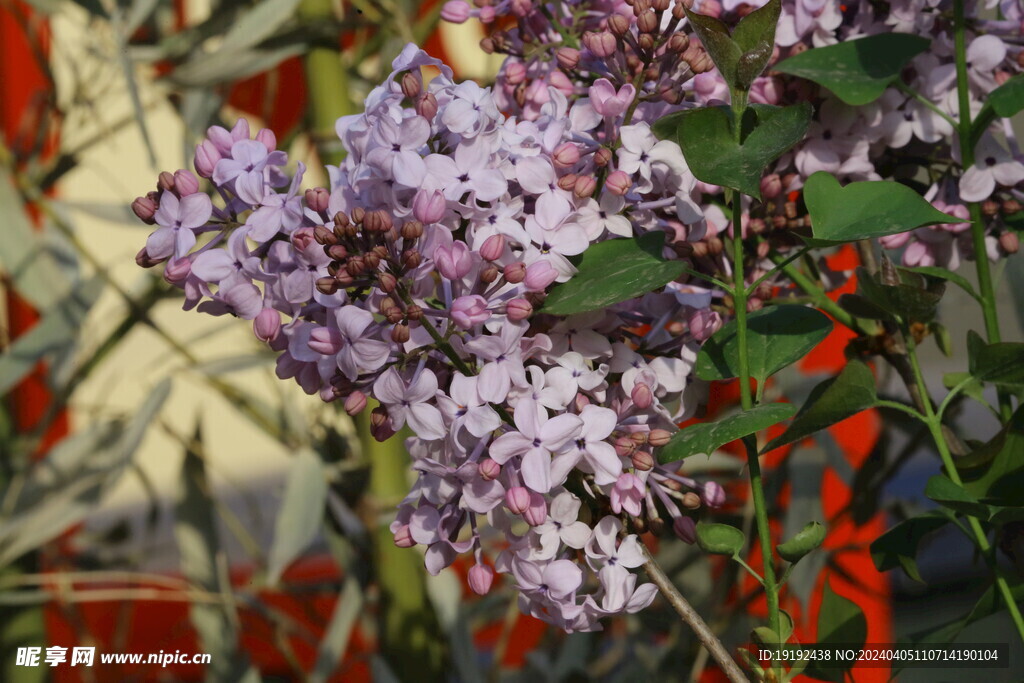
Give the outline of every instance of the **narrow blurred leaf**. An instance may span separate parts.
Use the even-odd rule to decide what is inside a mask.
[[[317,657],[308,680],[312,683],[322,683],[328,681],[344,658],[355,623],[364,606],[364,596],[358,582],[353,576],[349,576],[344,582],[342,590],[336,601],[332,615],[318,647]]]
[[[767,444],[761,452],[767,452],[779,447],[802,439],[876,405],[877,399],[874,376],[866,364],[858,360],[854,360],[847,363],[839,375],[823,382],[814,388],[786,432]]]
[[[951,336],[947,328],[940,323],[933,321],[929,327],[931,333],[934,337],[937,345],[945,357],[952,358],[954,353]]]
[[[1024,387],[1024,343],[1016,342],[1004,342],[988,345],[975,331],[969,331],[968,336],[968,354],[970,373],[979,380],[991,383],[1001,387],[1012,388]]]
[[[792,563],[796,563],[806,555],[819,547],[825,539],[826,529],[820,522],[811,521],[792,538],[778,545],[776,549],[780,557]]]
[[[167,78],[180,86],[201,87],[208,87],[231,81],[239,80],[273,68],[286,59],[304,53],[306,44],[297,43],[278,48],[263,50],[252,49],[229,53],[219,51],[185,63],[174,70]]]
[[[910,34],[896,33],[883,33],[837,44],[811,49],[782,61],[774,66],[774,70],[808,79],[829,89],[848,105],[859,106],[870,103],[882,95],[888,86],[898,78],[901,71],[915,56],[925,51],[930,45],[929,39]]]
[[[15,189],[14,180],[5,168],[0,167],[0,215],[4,217],[3,237],[0,241],[0,269],[4,272],[19,295],[40,310],[47,310],[60,301],[71,291],[72,285],[67,273],[68,269],[61,262],[61,252],[49,242],[45,234],[34,229],[21,198]]]
[[[43,318],[28,331],[16,339],[0,356],[0,395],[5,394],[33,369],[38,361],[52,354],[64,353],[75,346],[83,321],[103,290],[104,279],[97,276],[70,293],[69,297],[59,302],[45,312]]]
[[[827,336],[833,326],[829,318],[815,309],[792,305],[783,305],[765,308],[749,315],[747,319],[748,337],[748,359],[750,375],[760,382],[804,356]],[[731,379],[739,375],[739,355],[736,320],[722,328],[704,344],[697,358],[695,373],[700,379],[709,380]]]
[[[134,63],[131,55],[127,49],[127,44],[131,34],[124,22],[120,8],[115,12],[114,31],[116,37],[118,58],[127,86],[134,115],[149,158],[150,164],[154,169],[157,165],[156,154],[151,140],[135,74]]]
[[[976,517],[984,521],[988,519],[990,512],[987,506],[983,504],[963,488],[955,483],[946,476],[941,474],[935,474],[926,482],[925,495],[932,500],[955,512]]]
[[[597,310],[640,296],[670,282],[682,274],[685,265],[680,261],[667,261],[662,256],[665,235],[658,230],[635,238],[607,240],[592,246],[583,254],[577,273],[567,282],[555,286],[546,299],[542,311],[555,315],[567,315]]]
[[[322,462],[310,449],[300,449],[290,466],[281,507],[275,523],[274,540],[269,553],[267,573],[267,582],[271,585],[278,583],[284,571],[309,545],[317,535],[322,521],[327,497],[327,482]]]
[[[697,544],[707,553],[734,556],[745,546],[745,535],[741,530],[726,524],[698,522],[696,526]]]
[[[852,182],[843,187],[831,173],[819,171],[807,179],[804,189],[804,199],[811,218],[812,232],[815,238],[832,242],[846,242],[901,233],[927,225],[962,222],[962,219],[950,216],[938,210],[911,188],[893,181],[874,181]]]
[[[663,138],[677,141],[692,172],[699,180],[737,190],[760,199],[760,180],[766,166],[804,138],[813,108],[807,103],[786,107],[773,107],[765,105],[752,105],[747,114],[755,124],[741,144],[735,140],[730,111],[719,107],[705,107],[687,110],[664,118],[655,124],[655,132]]]
[[[751,409],[726,417],[715,422],[708,422],[693,424],[678,431],[658,453],[658,461],[663,464],[678,461],[696,454],[711,454],[723,445],[760,431],[791,417],[796,411],[796,406],[788,403],[770,403],[756,406]]]
[[[982,383],[975,378],[968,382],[965,386],[961,393],[983,403],[987,403],[984,397],[984,388]],[[943,374],[943,384],[945,388],[952,389],[971,376],[969,372],[956,372]]]
[[[227,33],[217,52],[236,53],[255,46],[272,35],[290,19],[294,16],[300,0],[262,0],[238,19]]]

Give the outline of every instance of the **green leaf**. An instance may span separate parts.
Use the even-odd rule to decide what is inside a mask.
[[[842,294],[836,303],[844,310],[856,317],[873,320],[883,320],[891,317],[888,311],[878,306],[865,297],[859,294]]]
[[[989,94],[987,103],[999,117],[1006,118],[1013,117],[1024,109],[1024,74],[1020,74],[1008,80]]]
[[[765,308],[747,316],[748,359],[750,375],[760,382],[804,356],[827,336],[832,329],[832,321],[816,309],[793,305],[782,305]],[[737,325],[735,319],[722,328],[704,344],[698,356],[694,371],[698,378],[706,380],[722,380],[737,377],[739,372]]]
[[[896,33],[885,33],[854,40],[812,49],[784,60],[775,66],[775,70],[808,79],[827,88],[843,101],[854,106],[867,104],[880,97],[889,85],[897,79],[902,69],[917,55],[925,51],[931,43],[928,39],[910,34]]]
[[[349,575],[344,582],[343,588],[336,601],[330,621],[319,644],[314,668],[309,677],[310,683],[323,683],[329,680],[344,658],[353,628],[364,606],[364,596],[357,579],[353,575]]]
[[[974,377],[961,391],[961,393],[982,403],[987,405],[984,395],[984,388],[982,383]],[[943,386],[947,389],[952,389],[960,384],[965,380],[972,377],[969,372],[955,372],[943,374]]]
[[[863,644],[867,636],[867,621],[860,607],[854,602],[834,592],[830,584],[827,579],[822,594],[817,625],[817,645],[842,645],[855,647]],[[845,668],[819,668],[812,663],[804,673],[809,676],[818,680],[833,681],[843,681]],[[851,668],[854,662],[850,662]]]
[[[887,571],[900,566],[913,581],[924,583],[917,566],[916,557],[921,543],[924,537],[953,521],[948,512],[940,510],[935,510],[920,516],[904,520],[887,531],[872,543],[870,549],[873,561],[878,571]]]
[[[972,496],[988,504],[1000,506],[1024,506],[1024,460],[1020,457],[1024,452],[1024,407],[1018,407],[1008,422],[994,438],[965,456],[957,459],[955,463],[965,491]]]
[[[804,188],[804,199],[811,218],[812,232],[815,238],[832,242],[846,242],[901,233],[927,225],[962,222],[962,219],[950,216],[938,210],[911,188],[899,183],[890,181],[873,181],[853,182],[843,187],[833,175],[820,171],[808,178]]]
[[[798,441],[876,405],[878,401],[876,392],[874,376],[866,364],[858,360],[851,360],[843,369],[840,374],[821,383],[814,388],[786,432],[765,446],[762,452],[767,452],[784,445]]]
[[[662,258],[664,232],[651,232],[636,238],[607,240],[594,245],[584,252],[576,274],[567,282],[555,286],[545,300],[543,312],[558,315],[567,315],[603,309],[616,303],[634,298],[663,286],[681,275],[685,266],[681,261],[669,261]]]
[[[929,266],[910,267],[900,266],[899,270],[923,275],[928,277],[947,281],[957,285],[973,298],[980,301],[979,295],[976,292],[968,280],[962,276],[945,268]]]
[[[951,336],[947,328],[939,322],[933,321],[929,326],[931,334],[934,336],[936,343],[943,355],[951,359],[954,354]]]
[[[1006,604],[996,586],[991,584],[985,591],[972,610],[966,617],[958,618],[937,628],[913,634],[909,640],[917,644],[934,643],[952,643],[964,629],[971,624],[991,615],[998,613],[1006,609]],[[1019,602],[1024,599],[1024,583],[1011,584],[1010,589],[1015,601]]]
[[[735,86],[737,65],[742,54],[742,49],[730,36],[727,26],[716,18],[692,12],[687,9],[686,15],[694,32],[729,86]]]
[[[316,536],[320,528],[327,496],[327,482],[322,462],[309,448],[298,451],[290,467],[281,506],[275,524],[274,540],[269,552],[267,572],[267,582],[271,585],[278,583],[285,569],[306,549]]]
[[[999,387],[1014,388],[1024,387],[1024,343],[1016,342],[1002,342],[988,345],[975,331],[969,331],[967,344],[970,373],[981,381],[994,384]]]
[[[775,42],[775,33],[781,10],[781,0],[770,0],[767,4],[745,16],[734,29],[733,39],[743,52],[737,64],[736,86],[744,90],[748,89],[755,78],[763,72],[771,58]]]
[[[745,536],[742,531],[730,525],[715,523],[698,522],[696,526],[697,544],[707,553],[734,556],[745,546]]]
[[[714,107],[692,109],[666,117],[656,124],[655,132],[670,140],[673,132],[691,170],[696,177],[704,182],[734,189],[760,199],[760,180],[766,166],[804,138],[813,109],[806,103],[787,107],[771,107],[764,105],[753,105],[747,111],[754,121],[754,126],[741,144],[734,139],[731,114],[727,109]]]
[[[949,509],[962,514],[972,516],[984,521],[988,519],[990,512],[988,508],[962,487],[958,485],[943,474],[936,474],[929,479],[925,488],[925,495],[932,500]]]
[[[797,409],[790,403],[770,403],[756,406],[749,410],[726,417],[716,422],[699,423],[680,429],[658,453],[659,463],[675,462],[697,454],[711,454],[723,445],[767,428],[792,416]]]
[[[796,563],[803,557],[820,546],[825,539],[826,531],[825,526],[816,521],[811,521],[791,539],[778,545],[776,549],[780,557],[792,563]]]
[[[218,52],[235,52],[254,47],[271,36],[294,15],[300,0],[262,0],[233,23],[218,48]]]

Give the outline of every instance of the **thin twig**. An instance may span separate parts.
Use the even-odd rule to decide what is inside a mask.
[[[646,547],[642,547],[647,560],[643,566],[652,580],[672,607],[692,630],[721,668],[728,680],[734,683],[749,683],[747,678],[721,642],[707,624],[678,590],[654,559]]]

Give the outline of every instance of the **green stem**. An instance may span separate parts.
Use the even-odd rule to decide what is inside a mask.
[[[958,125],[957,121],[947,114],[934,103],[929,100],[908,85],[897,79],[894,85],[899,90],[917,101],[945,120],[955,129]]]
[[[925,395],[925,422],[935,443],[948,477],[958,486],[963,485],[952,456],[942,432],[942,424],[939,415],[933,410],[931,401],[927,394],[927,390],[916,350],[916,345],[912,335],[906,334],[907,352],[915,378]],[[978,519],[970,515],[965,515],[976,543],[992,569],[998,590],[1005,603],[1020,637],[1024,643],[1024,619],[1015,601],[1008,583],[994,555],[986,534]]]
[[[840,307],[836,302],[829,298],[823,289],[809,277],[791,263],[786,263],[787,259],[776,252],[770,252],[769,257],[789,279],[812,298],[813,303],[833,317],[836,321],[861,335],[871,336],[874,332],[865,328],[858,319]]]
[[[776,634],[781,632],[779,597],[773,565],[773,549],[768,520],[768,513],[756,443],[753,437],[749,436],[743,439],[746,452],[757,529],[763,560],[763,576],[762,583],[765,589],[769,618],[769,626]],[[741,405],[744,411],[750,410],[755,403],[751,392],[747,330],[747,291],[744,280],[744,256],[741,225],[742,215],[742,196],[738,191],[732,194],[733,265],[734,277],[733,290],[737,330],[737,335]],[[736,112],[735,121],[739,121],[742,115],[742,109]]]
[[[971,142],[973,125],[970,105],[969,84],[967,70],[964,0],[954,0],[954,33],[959,114],[957,129],[963,171],[974,165],[974,150]],[[987,253],[985,227],[980,205],[975,201],[968,204],[971,221],[971,232],[981,304],[989,343],[1001,342],[1001,337],[993,279]],[[1009,421],[1012,411],[1012,405],[1008,393],[999,391],[1000,412],[1003,422]]]

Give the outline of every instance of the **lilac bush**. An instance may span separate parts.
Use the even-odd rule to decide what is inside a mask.
[[[794,414],[789,404],[762,403],[763,381],[819,342],[832,323],[809,308],[771,305],[777,291],[804,290],[835,319],[868,338],[864,321],[874,319],[886,334],[904,336],[915,364],[908,311],[838,307],[789,264],[805,254],[828,289],[841,285],[853,273],[829,271],[800,241],[812,236],[835,243],[875,238],[908,266],[956,268],[963,259],[977,259],[982,289],[988,262],[1018,250],[1012,220],[1024,171],[1004,100],[988,96],[1022,69],[1019,2],[990,3],[968,22],[940,0],[835,3],[807,0],[744,3],[716,0],[534,3],[529,0],[469,3],[453,0],[442,9],[444,19],[512,26],[489,33],[481,48],[507,55],[493,89],[454,81],[451,69],[410,43],[394,61],[390,76],[367,96],[364,113],[340,118],[335,129],[348,155],[340,166],[328,166],[331,187],[301,190],[302,163],[292,174],[270,131],[213,127],[196,149],[195,169],[213,188],[214,203],[189,171],[161,174],[158,189],[132,205],[140,219],[158,226],[137,258],[141,266],[165,263],[165,279],[184,290],[186,308],[251,320],[255,335],[277,353],[277,375],[355,415],[369,409],[372,435],[381,441],[409,428],[406,444],[417,479],[390,526],[399,547],[426,546],[426,569],[434,575],[468,552],[475,557],[468,584],[481,595],[491,590],[495,570],[512,577],[523,611],[569,631],[595,631],[606,616],[642,610],[657,592],[636,571],[649,562],[636,533],[667,529],[710,552],[739,552],[696,523],[695,510],[724,504],[722,486],[683,475],[682,459],[744,438],[764,555],[772,556],[753,434]],[[787,324],[806,323],[806,347],[769,369],[748,358],[748,326],[781,312]],[[824,75],[808,66],[810,55],[902,33],[905,39],[879,50],[882,73]],[[746,421],[678,429],[705,401],[706,380],[739,377]],[[900,218],[871,217],[858,232],[820,210],[841,200],[837,179],[855,192],[882,192]],[[774,570],[767,561],[763,569],[773,631],[781,635]],[[878,291],[918,286],[909,274],[900,282],[886,257]],[[943,417],[928,399],[912,411],[935,432]],[[483,538],[492,532],[505,541],[499,555],[485,563]],[[826,202],[818,200],[825,173],[836,187]],[[602,289],[600,267],[607,267],[610,285]],[[852,415],[834,410],[826,424]],[[791,562],[822,541],[814,538]]]

